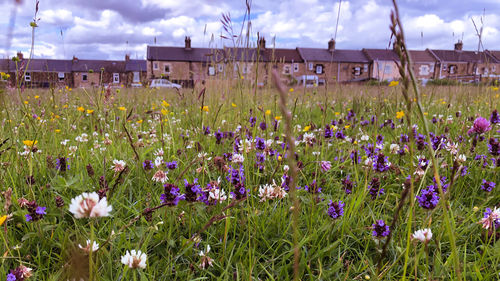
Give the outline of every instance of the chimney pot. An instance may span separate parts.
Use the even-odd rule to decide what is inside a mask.
[[[185,48],[186,50],[190,50],[191,48],[191,41],[190,37],[186,36],[185,39]]]
[[[328,49],[331,53],[332,52],[335,50],[335,45],[336,43],[334,39],[333,38],[329,40],[328,43]]]
[[[129,61],[130,60],[130,56],[131,55],[127,54],[125,56],[125,61]]]
[[[17,57],[19,60],[23,60],[23,53],[19,51],[18,53],[17,51]]]
[[[260,50],[261,49],[265,49],[266,47],[266,41],[264,37],[260,37],[262,38],[259,38],[258,42]]]
[[[455,51],[462,51],[463,47],[463,42],[460,40],[459,39],[457,43],[455,43],[454,48]]]

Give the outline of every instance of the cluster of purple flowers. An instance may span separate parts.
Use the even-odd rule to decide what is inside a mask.
[[[314,181],[309,185],[305,185],[304,189],[309,192],[313,194],[321,193],[322,192],[322,188],[320,187],[318,187],[316,180],[312,180]]]
[[[177,186],[173,184],[168,183],[164,185],[164,194],[162,194],[160,198],[163,203],[169,205],[169,206],[173,206],[177,205],[180,200],[184,200],[185,199],[185,195],[184,194],[180,194],[180,190]]]
[[[188,202],[194,202],[198,201],[198,197],[202,191],[199,184],[198,185],[198,180],[196,177],[193,182],[194,183],[189,183],[186,179],[184,180],[185,186],[185,200]]]
[[[479,135],[491,130],[491,122],[486,119],[482,117],[478,117],[474,122],[472,127],[469,129],[468,134],[470,135],[475,134]]]
[[[369,185],[369,192],[371,196],[371,199],[374,200],[380,195],[383,195],[384,193],[384,189],[382,188],[380,188],[380,182],[379,178],[375,177],[371,180],[371,181]]]
[[[340,218],[344,213],[344,208],[345,204],[341,201],[335,202],[334,203],[331,199],[328,205],[328,209],[327,212],[330,217],[334,219]]]
[[[497,110],[496,109],[491,113],[490,118],[491,125],[492,124],[496,124],[500,123],[500,115],[499,115]]]
[[[35,200],[25,203],[24,206],[28,210],[28,214],[24,215],[27,222],[32,221],[37,221],[43,219],[44,215],[46,215],[46,207],[42,207],[37,204]]]
[[[390,165],[388,161],[388,157],[383,154],[384,153],[379,153],[375,158],[373,162],[373,170],[379,172],[384,172],[390,169]]]
[[[70,169],[69,158],[62,157],[58,157],[56,160],[56,169],[62,172],[64,172]]]
[[[493,211],[491,208],[486,208],[486,210],[485,210],[483,218],[489,218]],[[495,219],[494,222],[495,225],[495,229],[500,229],[500,219]]]
[[[146,160],[143,162],[143,166],[144,170],[148,171],[153,169],[154,167],[154,165],[152,161],[150,160]]]
[[[388,225],[383,221],[385,220],[377,220],[376,223],[372,224],[372,235],[377,238],[382,238],[388,236],[390,233],[390,229]]]
[[[499,156],[500,154],[500,142],[495,138],[490,138],[488,142],[488,151],[491,155],[495,156]]]
[[[167,168],[170,170],[173,170],[177,168],[178,166],[177,161],[173,161],[171,162],[167,162],[165,163]]]
[[[495,182],[486,181],[484,178],[482,181],[481,190],[483,190],[487,192],[490,192],[495,188],[496,184]]]
[[[436,186],[434,185],[430,185],[425,188],[421,190],[420,196],[417,195],[416,197],[418,201],[420,206],[425,209],[429,209],[430,210],[435,208],[439,202],[440,198],[439,195],[439,191],[438,191]]]
[[[352,192],[353,186],[354,188],[354,183],[350,180],[350,176],[349,174],[346,178],[341,180],[343,187],[343,188],[346,194],[351,194]]]
[[[229,167],[228,176],[226,176],[226,178],[231,184],[234,188],[234,192],[231,192],[231,194],[234,198],[238,200],[246,197],[248,192],[249,192],[249,189],[246,189],[244,183],[245,179],[244,170],[242,165],[240,165],[239,168],[235,168],[231,166]]]

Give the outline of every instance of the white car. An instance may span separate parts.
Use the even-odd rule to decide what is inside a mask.
[[[151,82],[150,87],[153,88],[173,88],[180,89],[181,87],[181,85],[174,83],[171,82],[165,79],[153,79]]]

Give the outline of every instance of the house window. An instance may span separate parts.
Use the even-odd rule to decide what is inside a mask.
[[[355,67],[354,66],[353,71],[352,73],[356,76],[362,75],[361,74],[361,67]]]
[[[245,74],[249,72],[249,68],[247,64],[244,64],[242,71],[243,74]]]
[[[311,61],[309,64],[308,62],[308,69],[311,71],[314,69],[313,64]]]
[[[119,73],[113,73],[113,83],[119,83]]]
[[[82,81],[88,81],[88,76],[85,72],[83,75],[82,73]]]
[[[294,72],[298,72],[299,70],[299,64],[298,63],[294,63],[293,66]]]
[[[219,72],[223,72],[224,70],[224,65],[222,64],[218,64],[217,67],[217,71]]]
[[[291,66],[289,65],[284,65],[283,68],[283,74],[291,74]]]
[[[494,64],[491,68],[492,73],[493,72],[496,72],[496,67]]]
[[[449,68],[449,73],[451,74],[455,74],[456,72],[456,70],[457,66],[455,65],[450,65]]]
[[[140,82],[140,76],[139,72],[133,72],[133,82]]]
[[[159,69],[159,65],[158,62],[154,62],[153,64],[153,68],[154,70],[158,70]]]
[[[428,75],[429,73],[429,66],[427,65],[421,65],[419,69],[419,74],[422,75]]]
[[[392,69],[391,65],[385,65],[384,68],[384,74],[391,74],[392,70]]]
[[[489,68],[485,67],[483,69],[483,74],[488,75],[489,70],[487,69]]]
[[[59,71],[58,76],[59,81],[64,81],[65,75],[65,73],[64,72],[60,72]]]
[[[214,76],[215,74],[215,67],[213,66],[209,66],[208,70],[208,74],[211,76]]]
[[[323,72],[323,66],[321,65],[316,65],[316,74],[322,74]]]
[[[29,72],[25,72],[25,78],[24,76],[25,80],[25,81],[30,82],[31,80],[31,73]]]
[[[169,74],[171,70],[171,66],[170,64],[166,64],[165,66],[164,64],[164,73]]]
[[[366,72],[364,73],[368,72],[368,64],[364,64],[363,68],[363,72]]]

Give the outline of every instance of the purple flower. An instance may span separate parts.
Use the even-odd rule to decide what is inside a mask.
[[[333,130],[331,130],[329,126],[327,126],[325,127],[324,136],[325,138],[329,138],[333,137]]]
[[[145,160],[143,163],[143,167],[146,171],[150,170],[154,168],[153,163],[153,162],[149,160]]]
[[[484,213],[484,217],[482,218],[487,219],[489,218],[493,211],[493,210],[490,209],[492,208],[486,208],[486,211]],[[500,229],[500,219],[495,219],[494,221],[495,225],[495,229]]]
[[[390,229],[388,225],[383,221],[385,220],[377,220],[376,223],[372,224],[372,234],[374,237],[381,238],[388,236],[390,233]]]
[[[471,128],[468,132],[469,135],[474,134],[481,134],[491,130],[491,122],[486,119],[482,117],[478,117],[474,122],[473,126]]]
[[[161,195],[160,200],[165,204],[170,205],[168,206],[173,206],[177,205],[180,200],[184,200],[186,195],[182,195],[179,193],[180,189],[175,185],[168,183],[164,185],[164,189],[165,193]]]
[[[439,202],[440,197],[434,185],[429,185],[431,186],[426,186],[428,187],[421,190],[420,196],[416,196],[420,206],[425,209],[429,209],[430,210],[435,208]]]
[[[491,124],[495,124],[500,123],[500,115],[499,115],[497,110],[496,109],[491,113],[490,120]]]
[[[43,215],[47,214],[46,211],[46,207],[39,207],[41,206],[37,207],[35,213],[39,215]]]
[[[320,193],[321,193],[322,189],[321,187],[318,187],[316,180],[312,180],[314,181],[310,184],[310,186],[307,185],[303,188],[307,191],[313,194]]]
[[[70,166],[68,162],[69,162],[69,158],[60,157],[56,159],[56,169],[62,172],[64,172],[70,169]]]
[[[185,200],[188,202],[195,202],[198,200],[198,196],[201,191],[200,185],[198,185],[198,180],[196,177],[193,182],[194,183],[189,183],[186,179],[184,180],[185,184]]]
[[[328,205],[328,208],[327,212],[330,217],[334,219],[336,219],[344,215],[344,208],[345,204],[341,201],[335,202],[334,203],[331,199]]]
[[[346,178],[341,181],[343,186],[343,188],[346,194],[351,194],[352,192],[353,186],[354,188],[354,183],[350,180],[350,176],[349,174]]]
[[[488,142],[488,150],[491,155],[495,156],[499,156],[500,154],[500,142],[495,138],[490,138]]]
[[[166,163],[166,167],[171,170],[173,170],[177,168],[178,166],[177,161],[171,161],[173,162],[168,162]]]
[[[321,168],[323,172],[326,172],[331,169],[331,162],[329,161],[321,161],[320,164]]]
[[[484,179],[482,181],[481,190],[483,190],[487,192],[490,192],[495,188],[496,184],[495,182],[491,182],[487,181]]]
[[[266,157],[264,153],[261,153],[257,152],[256,155],[256,159],[255,159],[257,164],[262,164],[266,159]]]
[[[264,139],[259,137],[257,137],[256,140],[256,148],[260,150],[264,150],[266,147],[266,143]]]
[[[33,219],[30,214],[26,214],[25,217],[26,221],[29,222],[33,220]]]
[[[375,177],[371,180],[371,181],[369,185],[369,192],[371,196],[371,199],[374,200],[380,195],[384,194],[384,189],[382,188],[380,188],[380,182],[379,178]]]
[[[382,153],[378,154],[373,162],[373,169],[374,171],[383,172],[387,171],[389,168],[389,166],[388,157],[386,156]]]
[[[400,142],[403,143],[407,143],[409,142],[409,138],[408,135],[405,134],[401,134],[400,137]]]
[[[259,124],[259,128],[263,131],[265,131],[267,129],[267,125],[266,122],[262,121],[264,122],[262,122]]]
[[[250,116],[249,123],[250,121],[250,126],[253,127],[255,126],[256,121],[256,117],[252,116],[251,118]]]
[[[11,273],[10,272],[7,276],[6,281],[16,281],[17,279],[15,275]]]
[[[203,126],[203,131],[204,135],[209,135],[210,133],[210,126],[205,126],[207,127]]]

